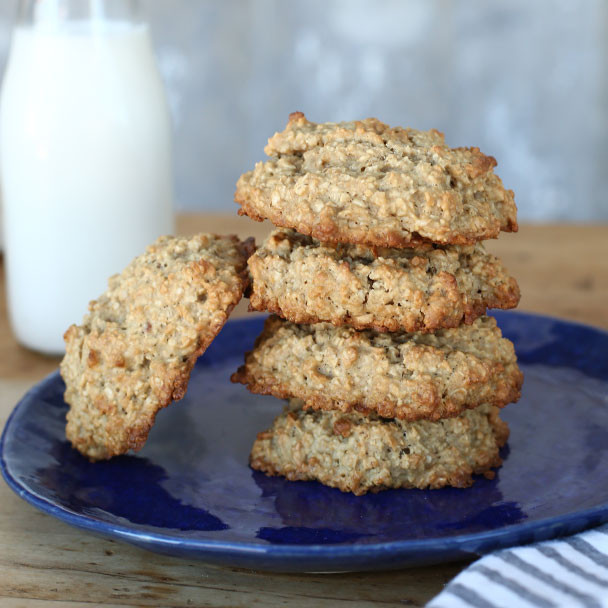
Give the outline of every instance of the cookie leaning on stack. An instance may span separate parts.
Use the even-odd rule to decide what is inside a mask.
[[[72,325],[65,333],[66,353],[59,369],[66,385],[65,400],[70,406],[67,416],[66,436],[75,448],[91,460],[107,459],[143,447],[159,410],[184,396],[193,366],[221,329],[248,284],[246,261],[254,248],[253,239],[241,243],[236,237],[200,234],[190,238],[165,236],[160,238],[127,266],[123,272],[110,278],[108,290],[89,305],[89,311],[80,326]]]
[[[271,158],[240,178],[235,197],[243,213],[259,221],[267,218],[279,226],[247,263],[252,277],[250,308],[276,313],[287,321],[271,316],[244,364],[231,378],[255,392],[296,399],[255,442],[250,461],[253,468],[292,479],[312,479],[358,494],[393,487],[469,486],[475,473],[490,474],[501,462],[498,451],[508,437],[508,426],[498,418],[498,408],[519,398],[522,381],[512,344],[502,336],[494,320],[484,316],[487,308],[514,308],[519,300],[519,287],[497,258],[487,253],[478,241],[518,229],[513,195],[492,172],[496,162],[475,148],[449,149],[440,133],[390,127],[374,119],[338,124],[312,124],[300,113],[293,113],[285,130],[271,138],[265,151]]]

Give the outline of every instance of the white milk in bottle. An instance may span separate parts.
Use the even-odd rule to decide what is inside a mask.
[[[71,323],[80,323],[89,301],[104,292],[109,276],[121,270],[159,236],[173,231],[171,144],[167,106],[146,25],[99,18],[91,20],[22,24],[15,31],[1,96],[0,115],[0,159],[4,212],[3,220],[10,320],[18,340],[27,347],[55,354],[64,351],[62,335]]]

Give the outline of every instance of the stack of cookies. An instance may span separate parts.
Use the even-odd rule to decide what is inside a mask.
[[[269,218],[277,227],[247,263],[252,279],[249,308],[273,313],[233,380],[247,385],[250,391],[290,400],[269,430],[259,433],[251,453],[251,466],[268,474],[284,476],[292,480],[314,480],[357,494],[389,488],[466,487],[473,483],[472,474],[494,475],[492,469],[501,465],[499,450],[508,438],[508,427],[499,417],[499,408],[519,399],[522,380],[512,343],[503,337],[494,319],[485,315],[487,308],[514,308],[519,300],[519,287],[497,258],[486,251],[480,241],[517,228],[513,195],[493,172],[495,161],[475,148],[448,148],[440,132],[392,128],[374,119],[345,123],[311,124],[302,113],[293,113],[285,130],[272,136],[265,150],[270,158],[239,178],[235,197],[243,213],[258,221]]]

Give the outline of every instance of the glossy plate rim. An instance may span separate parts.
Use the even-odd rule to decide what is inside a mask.
[[[364,544],[264,544],[208,539],[193,539],[137,530],[127,525],[113,524],[71,511],[39,495],[15,479],[5,459],[5,444],[17,413],[59,376],[59,370],[55,370],[29,389],[18,402],[7,419],[0,441],[0,470],[8,486],[21,498],[38,509],[74,527],[154,551],[224,565],[234,565],[262,570],[301,572],[314,570],[291,567],[282,561],[287,559],[307,562],[319,559],[358,563],[364,559],[373,559],[383,555],[393,555],[395,560],[394,566],[383,566],[384,569],[439,563],[475,557],[501,548],[546,540],[581,531],[592,526],[608,522],[608,498],[600,505],[538,520],[508,524],[494,530],[425,539],[401,540]],[[492,311],[499,321],[502,315],[515,315],[533,320],[537,318],[596,332],[608,339],[608,331],[591,325],[547,315],[517,311]],[[230,325],[251,323],[252,318],[229,320]],[[254,565],[256,557],[263,557],[267,563]],[[368,570],[360,564],[357,568],[347,570]],[[341,568],[336,571],[347,571]]]

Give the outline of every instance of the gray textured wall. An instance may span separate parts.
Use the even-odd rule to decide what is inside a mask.
[[[497,172],[515,192],[522,220],[608,220],[608,40],[607,35],[608,3],[602,0],[536,0],[470,0],[462,2],[443,0],[142,0],[143,15],[150,21],[161,71],[166,83],[174,121],[177,206],[181,209],[236,210],[231,200],[237,176],[262,158],[266,138],[284,126],[289,112],[298,109],[314,121],[345,120],[373,115],[389,123],[443,130],[450,145],[476,145],[499,160]],[[5,62],[15,1],[5,0],[0,5],[0,62]]]

